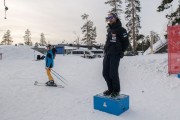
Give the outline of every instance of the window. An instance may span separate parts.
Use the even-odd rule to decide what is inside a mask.
[[[84,53],[89,55],[90,53],[88,51],[84,51],[86,52]]]
[[[73,51],[72,54],[84,54],[84,52],[82,51]]]
[[[103,51],[91,51],[95,54],[99,54],[97,53],[101,54],[102,53],[103,55]]]

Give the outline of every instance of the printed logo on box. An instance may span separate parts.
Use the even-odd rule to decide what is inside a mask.
[[[105,101],[103,104],[103,107],[107,107],[107,105]]]

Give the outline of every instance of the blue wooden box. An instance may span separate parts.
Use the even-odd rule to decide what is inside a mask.
[[[180,78],[180,73],[179,74],[178,72],[177,77]]]
[[[109,113],[115,115],[119,115],[123,113],[124,112],[129,109],[129,96],[127,95],[122,94],[115,98],[107,97],[108,96],[103,96],[103,94],[97,94],[99,95],[95,95],[94,98],[94,109]]]

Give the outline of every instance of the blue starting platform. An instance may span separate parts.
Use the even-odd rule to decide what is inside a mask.
[[[94,109],[109,113],[114,115],[118,115],[117,116],[123,113],[129,109],[129,96],[124,94],[122,94],[116,97],[117,98],[106,97],[108,96],[103,96],[103,94],[98,94],[94,96]]]
[[[177,77],[180,78],[180,73],[179,74],[178,72]]]

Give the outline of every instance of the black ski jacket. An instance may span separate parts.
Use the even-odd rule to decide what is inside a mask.
[[[107,31],[108,33],[107,32],[107,37],[106,42],[104,48],[105,54],[108,54],[106,55],[111,54],[120,55],[121,57],[121,59],[124,55],[125,50],[128,48],[129,44],[128,35],[126,29],[123,28],[120,21],[112,25],[109,25],[109,27]]]

